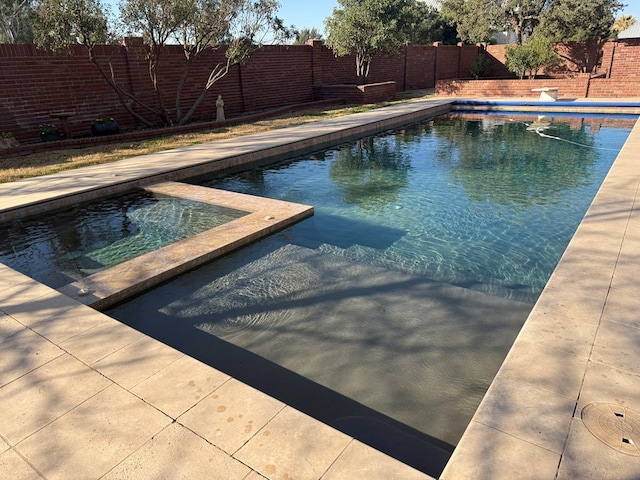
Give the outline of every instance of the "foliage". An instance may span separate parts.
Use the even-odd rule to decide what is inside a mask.
[[[322,39],[323,35],[315,28],[307,29],[309,28],[303,28],[295,33],[294,45],[305,45],[309,40],[316,39]]]
[[[33,39],[33,26],[35,15],[32,0],[0,0],[0,43],[30,43]]]
[[[560,54],[564,59],[575,64],[579,72],[588,73],[595,71],[599,63],[602,53],[602,46],[608,37],[615,19],[615,13],[624,6],[617,0],[557,0],[544,14],[539,29],[539,33],[557,42],[584,42],[580,44],[569,44],[567,54]]]
[[[522,79],[526,74],[531,79],[535,77],[540,70],[556,66],[560,63],[560,59],[554,50],[554,45],[551,40],[540,35],[533,35],[525,44],[507,48],[506,53],[506,65],[509,70],[517,75]]]
[[[613,16],[622,6],[619,0],[504,0],[499,2],[494,0],[443,0],[441,13],[452,25],[456,25],[459,37],[464,41],[472,43],[490,42],[494,33],[509,30],[515,32],[517,45],[523,44],[525,38],[544,26],[544,33],[556,40],[582,40],[595,37],[606,37],[613,22]]]
[[[505,30],[505,14],[499,3],[493,0],[443,0],[442,4],[441,15],[452,25],[456,26],[459,38],[463,41],[474,44],[478,43],[491,42],[493,33]]]
[[[480,78],[485,77],[489,74],[489,61],[487,55],[481,53],[475,57],[470,66],[471,73],[476,79]]]
[[[411,9],[411,23],[408,27],[408,41],[413,44],[420,45],[430,44],[436,41],[443,41],[446,35],[447,23],[433,7],[421,2],[417,2]]]
[[[627,29],[633,25],[637,23],[637,19],[631,15],[623,15],[615,20],[610,30],[611,32],[611,36],[615,38],[619,33]]]
[[[289,33],[275,14],[279,6],[278,1],[271,0],[122,0],[120,4],[121,19],[125,27],[132,33],[143,37],[149,74],[155,96],[155,103],[146,102],[128,90],[127,86],[120,83],[110,63],[106,65],[97,59],[94,53],[95,45],[106,42],[110,32],[107,21],[108,11],[98,0],[38,0],[38,28],[36,42],[42,47],[57,51],[67,50],[77,43],[84,46],[91,62],[95,65],[103,79],[113,88],[125,109],[140,121],[149,126],[157,124],[171,125],[175,122],[183,124],[189,121],[213,85],[227,74],[233,65],[246,62],[254,50],[260,47],[265,37],[271,34],[273,39]],[[182,92],[193,65],[207,49],[216,48],[221,44],[226,45],[225,62],[213,66],[202,88],[201,93],[185,114],[182,104]],[[166,44],[176,42],[182,46],[186,61],[177,89],[172,93],[175,99],[175,117],[170,113],[165,101],[166,93],[160,83],[159,70]]]
[[[592,38],[607,38],[614,21],[616,12],[624,6],[619,0],[555,0],[550,8],[546,10],[542,18],[541,33],[557,41],[582,41]]]
[[[378,53],[389,53],[401,49],[410,37],[408,30],[415,20],[416,0],[338,0],[339,5],[343,8],[334,8],[332,16],[326,19],[325,23],[328,33],[327,44],[337,56],[355,55],[356,69],[356,74],[360,83],[366,82],[372,58]]]
[[[62,53],[69,52],[74,45],[79,44],[91,48],[100,43],[105,43],[108,37],[107,14],[104,6],[97,0],[38,0],[36,7],[37,20],[34,26],[34,38],[38,46]]]
[[[13,138],[14,137],[12,133],[10,132],[4,132],[0,131],[0,140],[11,138]]]
[[[39,129],[41,134],[47,135],[48,134],[57,134],[59,133],[59,129],[54,125],[50,124],[42,124],[44,125],[40,125]]]

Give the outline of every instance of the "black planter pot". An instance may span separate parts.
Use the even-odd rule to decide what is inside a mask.
[[[40,132],[40,138],[42,142],[47,142],[60,140],[61,138],[60,132],[52,131],[50,132]]]
[[[96,136],[100,136],[111,135],[120,133],[119,127],[116,121],[110,121],[103,123],[95,123],[91,125],[91,131],[92,135]]]

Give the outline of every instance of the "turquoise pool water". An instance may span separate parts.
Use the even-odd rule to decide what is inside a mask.
[[[241,217],[247,213],[211,205],[168,196],[154,194],[140,190],[129,194],[88,203],[44,215],[23,219],[4,226],[0,240],[0,261],[13,268],[49,286],[57,288],[135,257]]]
[[[200,183],[214,187],[314,205],[315,216],[249,247],[175,279],[107,313],[421,469],[437,475],[437,468],[426,464],[455,446],[631,129],[635,118],[472,115],[451,115],[278,164]],[[424,455],[424,447],[412,450],[414,440],[431,445],[436,453]]]

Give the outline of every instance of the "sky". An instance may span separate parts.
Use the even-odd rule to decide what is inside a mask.
[[[285,25],[289,26],[294,25],[296,29],[309,28],[307,29],[315,28],[325,36],[324,25],[325,18],[331,16],[334,8],[338,7],[337,1],[333,0],[279,0],[281,6],[278,12],[278,16],[283,20]],[[637,2],[640,0],[633,0]]]
[[[324,19],[332,14],[334,8],[338,7],[337,0],[279,0],[281,6],[278,12],[278,16],[282,19],[287,26],[294,25],[297,29],[306,28],[315,28],[326,36],[324,29]],[[622,3],[628,5],[616,16],[627,15],[632,15],[640,22],[640,0],[622,0]]]

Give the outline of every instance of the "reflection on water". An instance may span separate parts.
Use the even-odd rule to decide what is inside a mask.
[[[464,117],[456,115],[408,127],[382,136],[343,145],[317,155],[204,183],[215,187],[313,205],[315,216],[230,256],[185,275],[110,311],[111,315],[253,385],[387,452],[393,451],[390,431],[400,430],[445,449],[458,440],[603,179],[633,124],[611,127],[582,118],[553,119],[545,132],[568,142],[545,137],[527,128],[537,117]],[[402,460],[437,476],[437,469],[421,463],[425,454]],[[379,425],[386,425],[387,445],[374,432]]]
[[[0,244],[0,261],[21,272],[39,281],[55,288],[62,286],[135,257],[241,217],[246,213],[212,205],[140,191],[134,193],[85,204],[43,216],[16,221],[4,228]]]

